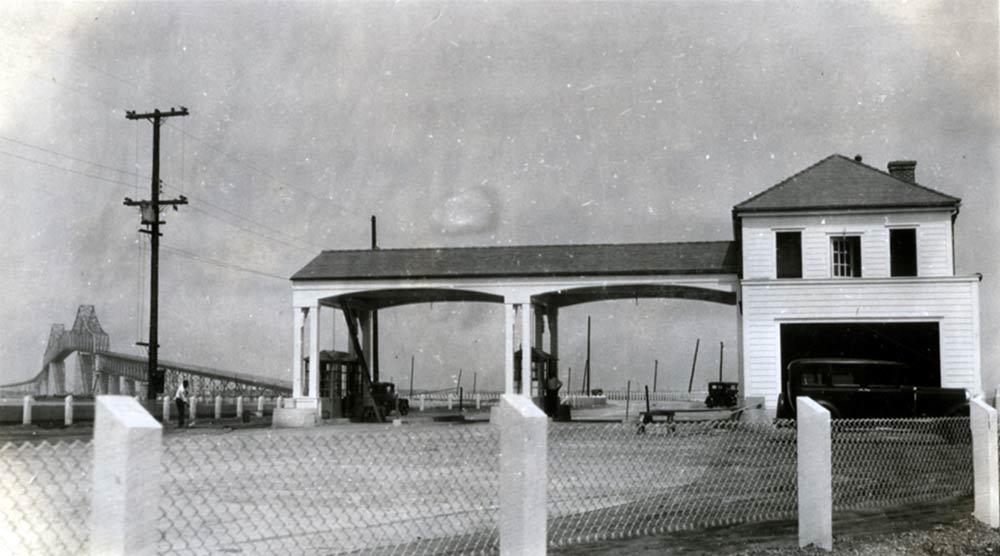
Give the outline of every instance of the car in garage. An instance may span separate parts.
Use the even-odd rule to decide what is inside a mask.
[[[831,418],[887,418],[956,417],[969,415],[969,393],[964,389],[912,384],[913,378],[920,375],[904,363],[884,360],[841,358],[800,358],[788,363],[784,387],[779,397],[776,417],[780,419],[795,418],[796,397],[808,396],[831,412]]]

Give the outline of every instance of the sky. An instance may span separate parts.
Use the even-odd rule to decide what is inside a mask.
[[[93,304],[115,351],[141,355],[148,328],[148,240],[138,232],[138,210],[122,205],[124,197],[149,198],[152,125],[124,114],[185,106],[191,115],[169,119],[162,128],[161,169],[165,197],[187,196],[191,204],[165,213],[160,270],[160,358],[289,380],[292,355],[291,276],[323,249],[363,249],[369,246],[369,217],[377,214],[379,244],[383,248],[732,240],[731,207],[830,154],[857,155],[879,169],[894,159],[917,159],[917,182],[963,199],[955,237],[958,275],[981,273],[981,337],[985,388],[996,387],[1000,357],[1000,253],[990,239],[998,236],[998,4],[993,0],[940,2],[684,2],[82,3],[0,2],[0,292],[0,384],[37,374],[52,323],[71,325],[78,305]],[[721,343],[723,376],[736,379],[736,312],[729,306],[678,300],[598,302],[561,311],[559,344],[564,376],[572,366],[574,390],[584,363],[587,316],[593,317],[592,386],[613,388],[650,383],[656,366],[661,389],[686,389],[697,341],[696,386],[718,375]],[[464,387],[502,387],[503,309],[484,304],[437,304],[397,308],[380,313],[382,374],[405,386],[412,356],[418,389],[452,386],[461,368]]]

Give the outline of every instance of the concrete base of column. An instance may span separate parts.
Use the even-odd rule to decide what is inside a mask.
[[[315,427],[317,424],[317,414],[315,408],[281,408],[275,407],[272,417],[272,428],[300,428]]]

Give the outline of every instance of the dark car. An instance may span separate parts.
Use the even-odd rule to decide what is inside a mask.
[[[899,362],[880,360],[837,358],[806,358],[792,361],[787,368],[786,381],[778,401],[777,418],[795,418],[796,397],[808,396],[830,411],[832,418],[888,418],[969,416],[969,396],[966,389],[917,386],[911,384],[914,373],[908,365]]]

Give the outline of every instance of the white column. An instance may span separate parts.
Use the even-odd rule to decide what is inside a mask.
[[[521,327],[522,370],[521,394],[533,397],[533,382],[531,373],[532,349],[532,335],[531,331],[532,317],[532,306],[529,302],[521,305]]]
[[[169,421],[170,417],[171,406],[173,403],[172,397],[165,391],[163,396],[162,403],[162,417],[161,421],[165,423]]]
[[[797,397],[797,470],[799,547],[805,547],[811,545],[827,550],[832,550],[832,453],[830,412],[808,397]]]
[[[258,397],[256,415],[258,418],[262,418],[264,414],[264,396],[262,395]]]
[[[294,319],[293,354],[293,363],[292,367],[293,377],[293,397],[302,397],[303,353],[303,330],[305,315],[310,309],[304,308],[293,307]]]
[[[370,311],[361,312],[361,317],[359,318],[360,338],[361,347],[366,363],[371,371],[373,346],[372,341],[372,320]]]
[[[192,423],[196,419],[197,411],[197,407],[199,399],[198,396],[191,396],[189,400],[189,419]]]
[[[237,396],[236,401],[236,418],[239,419],[243,418],[244,406],[243,408],[244,402],[244,398],[241,394],[241,396]]]
[[[499,522],[500,554],[513,556],[542,555],[546,554],[547,514],[546,510],[547,460],[547,417],[527,396],[504,394],[498,408],[498,420],[500,431]]]
[[[1000,471],[998,461],[997,410],[993,408],[977,397],[970,402],[970,423],[972,436],[974,477],[974,517],[991,528],[1000,528]]]
[[[318,398],[319,394],[320,353],[320,312],[321,306],[318,304],[311,309],[309,319],[310,330],[309,383],[308,397],[314,398]]]
[[[69,426],[73,424],[73,417],[74,419],[73,410],[73,395],[66,395],[64,402],[64,425]]]
[[[504,349],[505,389],[505,394],[515,394],[514,389],[514,362],[515,340],[514,336],[515,318],[515,305],[510,303],[504,303],[504,320],[505,324],[504,331],[505,345]]]
[[[94,555],[154,555],[160,535],[157,528],[160,513],[158,501],[161,496],[161,479],[162,426],[133,399],[126,397],[101,396],[96,399],[93,450],[93,493],[101,493],[91,497],[90,553]]]
[[[214,402],[214,419],[221,419],[222,409],[222,395],[216,395]]]

